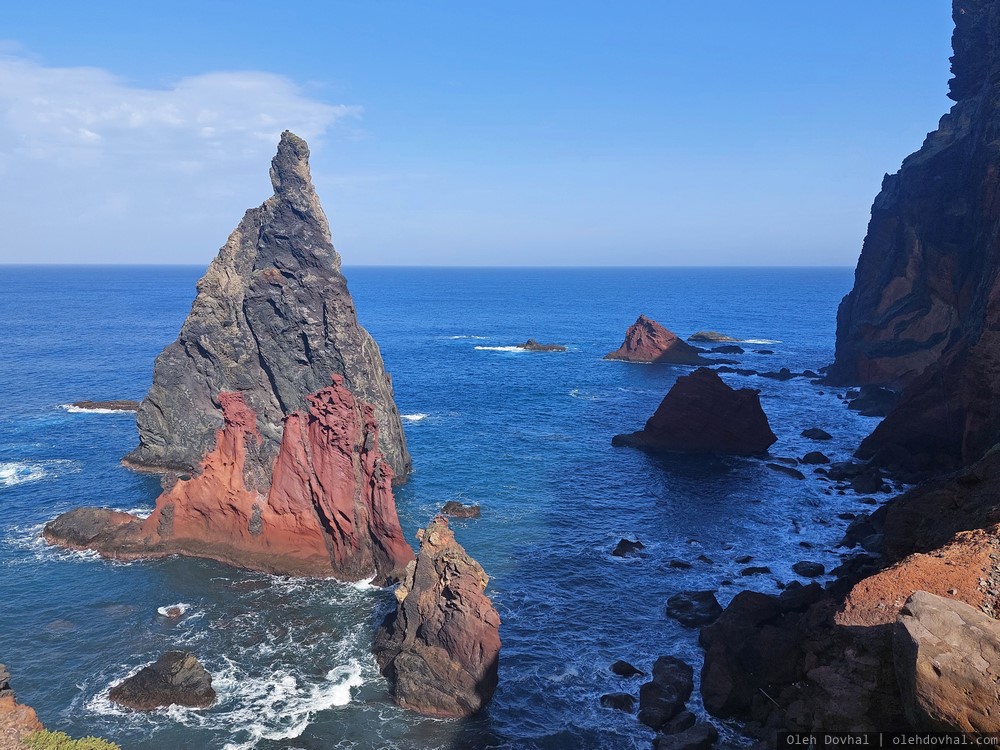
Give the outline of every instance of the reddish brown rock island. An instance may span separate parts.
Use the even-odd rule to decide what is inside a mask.
[[[725,384],[717,373],[707,368],[699,368],[690,374],[679,378],[650,418],[643,429],[637,432],[614,436],[612,445],[636,447],[656,451],[749,455],[764,454],[777,439],[771,430],[766,416],[760,404],[758,391],[751,389],[734,389]]]
[[[699,349],[686,343],[673,333],[645,315],[640,315],[636,322],[629,327],[624,341],[619,349],[606,355],[604,359],[643,363],[655,363],[689,365],[707,364],[711,361],[700,356]]]
[[[167,473],[154,513],[145,520],[115,510],[84,508],[63,515],[46,525],[44,539],[68,547],[92,549],[110,558],[127,559],[183,554],[273,573],[331,577],[352,581],[374,577],[380,584],[397,579],[413,555],[400,530],[390,484],[395,474],[407,475],[411,465],[391,384],[375,342],[359,324],[324,214],[311,184],[306,143],[286,130],[270,167],[274,194],[260,208],[249,210],[198,284],[198,293],[178,338],[155,361],[153,383],[136,416],[141,444],[123,461],[128,467]]]
[[[421,543],[418,559],[408,566],[405,579],[396,591],[397,606],[375,635],[374,652],[380,668],[389,681],[391,694],[399,705],[426,715],[457,718],[475,714],[489,703],[497,686],[499,653],[501,645],[499,634],[500,617],[484,591],[490,580],[480,565],[457,543],[446,518],[439,516],[417,535]]]

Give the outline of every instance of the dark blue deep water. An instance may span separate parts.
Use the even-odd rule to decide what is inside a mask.
[[[37,537],[42,523],[80,504],[149,510],[158,492],[157,480],[125,471],[117,461],[137,442],[132,415],[69,412],[63,405],[80,399],[143,398],[156,354],[174,338],[189,308],[202,268],[5,267],[0,273],[0,660],[10,666],[19,695],[54,730],[107,736],[127,750],[253,748],[646,748],[652,736],[630,715],[599,707],[601,693],[638,690],[639,681],[615,678],[607,667],[621,657],[645,669],[661,654],[676,654],[701,667],[695,634],[664,616],[665,599],[679,590],[717,588],[723,605],[744,586],[772,592],[797,560],[813,559],[833,566],[844,524],[836,514],[861,508],[854,496],[829,495],[814,477],[802,482],[773,472],[757,459],[655,457],[609,446],[613,434],[640,428],[683,368],[603,362],[641,311],[682,335],[713,328],[775,351],[772,356],[749,353],[739,359],[753,369],[820,368],[832,359],[836,305],[852,283],[849,269],[642,269],[512,270],[347,268],[361,321],[377,339],[394,381],[416,471],[396,497],[408,538],[448,499],[482,504],[482,519],[453,522],[460,540],[492,576],[490,592],[502,618],[501,686],[486,716],[466,723],[423,719],[395,708],[369,654],[370,634],[393,600],[390,592],[327,581],[282,579],[189,559],[119,564],[47,548]],[[833,392],[800,379],[784,383],[726,375],[731,384],[758,388],[778,440],[771,455],[798,456],[817,447],[798,436],[802,429],[820,425],[835,436],[822,450],[843,459],[875,424],[846,410]],[[194,650],[214,675],[220,701],[209,711],[168,710],[142,716],[116,710],[104,698],[107,688],[169,648]],[[621,560],[608,554],[622,536],[639,537],[647,546],[644,558]],[[505,348],[529,338],[569,345],[567,353],[518,353]],[[740,578],[734,557],[748,553],[772,575]],[[157,607],[181,602],[191,607],[176,623],[157,616]],[[670,567],[673,559],[689,561],[691,569]]]

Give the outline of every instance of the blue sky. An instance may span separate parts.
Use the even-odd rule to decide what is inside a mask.
[[[287,126],[311,141],[313,176],[347,264],[476,265],[853,265],[883,173],[895,171],[949,107],[950,3],[940,0],[828,0],[571,2],[186,2],[165,3],[18,3],[6,8],[0,43],[0,219],[5,227],[0,262],[207,263],[246,210],[270,194],[267,171],[278,133]]]

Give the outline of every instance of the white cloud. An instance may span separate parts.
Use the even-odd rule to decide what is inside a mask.
[[[107,71],[96,68],[48,67],[24,55],[0,53],[0,179],[5,200],[0,201],[0,220],[6,228],[0,244],[0,262],[199,262],[209,259],[247,207],[257,204],[269,195],[267,169],[281,131],[289,128],[315,146],[337,121],[360,116],[359,106],[333,105],[310,98],[290,79],[267,72],[217,72],[187,77],[163,89],[136,86]],[[203,246],[209,234],[215,246]]]

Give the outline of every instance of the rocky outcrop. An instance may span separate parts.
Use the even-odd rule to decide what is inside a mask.
[[[1000,678],[1000,622],[961,602],[919,591],[909,598],[901,612],[894,633],[893,644],[894,660],[904,708],[910,721],[916,728],[927,731],[1000,732],[1000,696],[996,690]]]
[[[15,694],[10,685],[10,675],[6,667],[0,663],[0,750],[20,750],[25,749],[29,746],[24,744],[28,737],[43,728],[34,710],[17,702]]]
[[[212,677],[192,653],[178,651],[171,651],[163,654],[152,664],[112,688],[108,695],[110,700],[125,707],[140,711],[148,711],[172,705],[178,705],[193,708],[207,708],[216,701],[216,693],[212,686]]]
[[[995,0],[955,1],[953,9],[955,24],[950,95],[956,103],[919,150],[905,160],[899,173],[886,177],[875,203],[852,290],[839,307],[836,360],[827,373],[831,382],[905,386],[900,401],[864,445],[860,454],[915,471],[932,471],[968,463],[979,458],[1000,437],[1000,289],[1000,192],[997,188],[1000,163],[1000,4]]]
[[[196,475],[181,478],[158,498],[154,512],[145,520],[113,510],[84,508],[61,515],[45,527],[44,536],[50,542],[74,548],[88,548],[115,559],[136,559],[178,554],[212,559],[229,564],[278,574],[323,576],[352,581],[375,577],[379,583],[396,580],[413,557],[400,528],[391,489],[392,472],[379,450],[380,435],[373,408],[355,398],[338,375],[330,386],[308,397],[308,408],[286,416],[282,442],[272,468],[269,488],[264,492],[245,483],[246,464],[258,456],[264,441],[254,412],[239,393],[218,393],[225,421]]]
[[[96,410],[105,411],[137,411],[140,405],[138,401],[124,400],[94,401],[85,400],[69,404],[73,408],[86,411]]]
[[[612,445],[637,447],[652,450],[701,453],[713,452],[740,455],[763,454],[777,439],[770,428],[756,389],[732,389],[712,370],[701,367],[690,374],[679,378],[640,432],[615,436]]]
[[[554,344],[544,344],[540,343],[534,339],[529,339],[525,342],[517,345],[517,348],[529,351],[540,352],[563,352],[567,351],[567,347],[562,345]]]
[[[397,606],[378,630],[374,644],[375,658],[388,681],[393,699],[402,707],[435,717],[465,717],[479,712],[489,703],[497,686],[499,653],[501,645],[499,634],[500,618],[484,591],[489,580],[482,568],[457,542],[444,517],[439,516],[417,535],[421,543],[419,555],[407,568],[406,577],[396,591]]]
[[[624,342],[617,350],[606,355],[605,360],[617,360],[642,363],[655,363],[689,365],[709,364],[711,361],[699,355],[701,350],[686,343],[673,333],[645,315],[640,315],[636,322],[627,330]]]
[[[743,340],[737,339],[725,334],[715,331],[699,331],[688,337],[688,341],[693,341],[709,343],[739,342]]]
[[[240,393],[256,418],[260,444],[245,460],[245,486],[266,493],[271,479],[270,471],[281,443],[284,417],[309,408],[307,397],[325,387],[333,373],[341,375],[348,390],[373,407],[382,440],[382,450],[397,479],[405,478],[412,467],[390,381],[376,344],[359,323],[325,216],[311,182],[306,142],[286,130],[282,135],[270,171],[274,194],[258,208],[248,211],[197,285],[197,296],[177,339],[160,354],[154,366],[153,383],[137,413],[140,445],[124,459],[125,465],[142,470],[192,472],[212,447],[215,434],[223,425],[223,408],[219,393]]]

